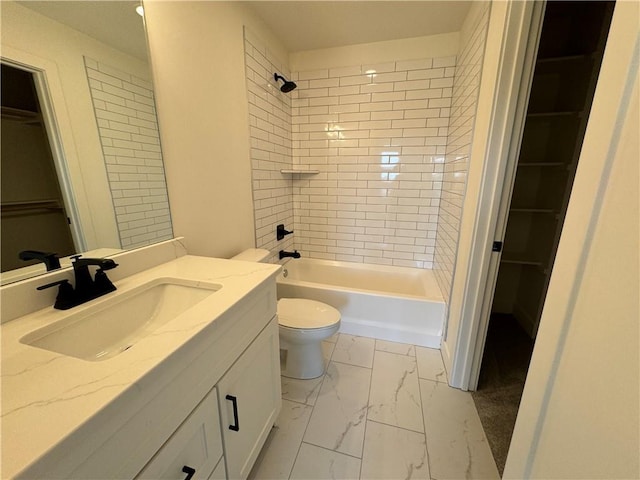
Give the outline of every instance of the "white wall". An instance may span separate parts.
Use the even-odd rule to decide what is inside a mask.
[[[86,74],[84,66],[83,54],[129,71],[141,78],[150,80],[148,64],[116,50],[92,38],[10,1],[2,1],[0,5],[2,33],[2,57],[7,59],[45,71],[61,139],[72,188],[79,212],[87,249],[120,246],[111,197]]]
[[[638,78],[640,39],[638,26],[639,6],[638,2],[617,2],[562,235],[541,320],[540,327],[505,469],[505,478],[576,479],[599,478],[640,479],[640,405],[639,218],[639,113]]]
[[[368,43],[331,48],[294,52],[289,55],[289,67],[295,72],[344,67],[366,64],[380,64],[389,62],[420,59],[427,57],[444,57],[457,55],[460,35],[458,31],[444,34]]]
[[[190,253],[209,256],[228,257],[255,245],[254,221],[252,195],[247,92],[245,77],[243,28],[245,24],[269,45],[279,58],[287,58],[280,44],[259,20],[240,2],[145,1],[145,7],[152,68],[154,76],[164,158],[175,235],[186,236]]]

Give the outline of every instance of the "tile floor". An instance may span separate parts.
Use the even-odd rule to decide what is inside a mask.
[[[325,376],[310,380],[282,379],[282,411],[250,475],[249,479],[413,479],[498,479],[499,475],[470,393],[449,387],[439,350],[348,335],[340,334],[322,344],[328,365]]]

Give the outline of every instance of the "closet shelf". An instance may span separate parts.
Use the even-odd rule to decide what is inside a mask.
[[[571,111],[549,112],[541,112],[527,113],[527,118],[554,118],[571,117],[575,116],[580,118],[584,112],[581,110],[577,110],[575,111]]]
[[[279,171],[283,174],[306,174],[311,175],[318,174],[321,172],[318,170],[310,170],[290,169],[282,169]]]
[[[593,58],[593,54],[580,54],[576,55],[572,55],[560,56],[541,58],[537,59],[536,63],[537,65],[544,64],[561,63],[565,63],[585,61],[589,60]]]
[[[3,106],[1,108],[1,113],[2,119],[8,120],[17,121],[21,123],[32,124],[41,122],[41,115],[37,112],[36,112],[9,107]]]
[[[517,254],[504,252],[501,258],[500,262],[504,264],[512,264],[533,266],[538,267],[541,269],[543,268],[543,262],[538,260],[530,259],[524,257]]]
[[[517,166],[518,168],[531,167],[567,167],[568,165],[564,163],[560,162],[518,162]]]
[[[53,199],[54,200],[42,200],[18,202],[5,202],[0,205],[0,210],[3,215],[8,214],[17,214],[26,212],[42,210],[49,211],[64,211],[64,207],[57,200]]]
[[[553,214],[557,214],[558,212],[557,211],[553,209],[537,208],[519,208],[517,207],[513,208],[513,207],[509,209],[510,212],[527,213]]]

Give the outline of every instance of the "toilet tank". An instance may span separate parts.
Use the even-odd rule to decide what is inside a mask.
[[[253,249],[248,249],[235,256],[230,259],[234,260],[249,261],[249,262],[264,263],[270,255],[269,250],[252,248]]]

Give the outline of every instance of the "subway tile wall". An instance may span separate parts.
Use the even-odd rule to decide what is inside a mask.
[[[299,87],[291,93],[292,149],[294,167],[304,170],[320,170],[317,175],[296,175],[293,181],[293,200],[297,247],[303,255],[313,258],[424,268],[433,268],[438,216],[456,61],[456,57],[432,58],[292,73]]]
[[[292,169],[291,120],[291,96],[280,91],[273,78],[275,71],[290,80],[290,73],[284,63],[275,57],[260,39],[245,27],[245,66],[248,95],[250,131],[250,156],[252,168],[253,195],[256,239],[256,247],[268,249],[271,253],[268,262],[277,263],[279,250],[293,250],[294,234],[289,235],[280,241],[276,240],[276,226],[283,223],[288,231],[294,229],[293,200],[293,192],[291,174],[282,174],[281,169]]]
[[[444,167],[444,172],[437,225],[437,235],[435,253],[435,275],[447,305],[449,304],[454,267],[458,244],[463,202],[466,188],[466,183],[480,81],[480,77],[486,40],[489,15],[489,2],[478,2],[475,6],[478,10],[473,18],[468,39],[460,48],[453,87],[453,96]]]
[[[173,238],[168,197],[155,108],[153,88],[151,83],[98,61],[85,57],[85,65],[102,147],[122,248],[139,247]]]

